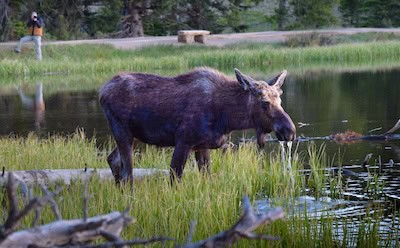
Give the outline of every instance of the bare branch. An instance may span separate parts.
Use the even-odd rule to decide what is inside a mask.
[[[123,241],[120,237],[108,232],[104,231],[105,230],[100,230],[99,233],[101,235],[108,241],[113,242],[118,242]]]
[[[42,186],[41,188],[43,193],[44,193],[47,199],[50,203],[52,210],[57,220],[62,220],[62,216],[60,212],[57,204],[54,198],[54,195],[58,194],[61,190],[61,189],[56,190],[57,193],[54,193],[51,192],[46,189],[46,187]]]
[[[87,205],[89,197],[88,192],[88,185],[90,180],[90,176],[89,179],[85,180],[84,185],[83,202],[83,219],[85,223],[87,221],[88,213],[88,209]]]
[[[243,207],[243,212],[242,216],[236,224],[230,229],[217,234],[207,239],[190,244],[185,245],[184,248],[216,247],[229,247],[234,243],[241,238],[254,239],[263,239],[274,240],[274,237],[258,235],[251,232],[260,226],[271,223],[276,220],[280,219],[284,217],[284,211],[280,208],[274,209],[266,213],[260,214],[256,214],[251,206],[249,198],[245,196],[242,201]]]
[[[4,231],[2,231],[2,236],[7,234],[7,233],[13,226],[13,222],[14,224],[18,211],[18,200],[16,194],[16,188],[15,179],[13,173],[9,173],[8,177],[7,188],[7,196],[9,203],[9,208],[8,217],[4,225]]]
[[[134,239],[126,241],[120,241],[110,242],[99,244],[94,245],[78,246],[70,246],[70,248],[106,248],[117,247],[126,246],[143,245],[147,245],[158,242],[173,241],[174,241],[174,239],[166,237],[152,237],[152,238],[144,240],[140,239]]]
[[[190,225],[189,234],[188,236],[186,245],[189,245],[192,241],[194,233],[196,222],[197,221],[191,221]]]

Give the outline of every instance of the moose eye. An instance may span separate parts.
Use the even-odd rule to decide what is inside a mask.
[[[270,103],[268,102],[264,102],[264,100],[261,104],[263,109],[265,110],[269,110],[270,106]]]

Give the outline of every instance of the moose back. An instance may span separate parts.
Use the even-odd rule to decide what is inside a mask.
[[[281,87],[287,74],[286,70],[267,82],[257,81],[235,69],[236,79],[229,77],[218,71],[208,68],[199,68],[191,72],[173,77],[164,77],[150,74],[134,73],[123,73],[116,76],[102,86],[100,90],[100,102],[110,127],[117,146],[108,157],[108,162],[117,183],[121,182],[132,182],[132,152],[137,141],[162,147],[175,146],[171,163],[171,178],[177,177],[181,178],[186,161],[190,152],[194,151],[199,170],[208,170],[210,159],[210,149],[220,148],[226,141],[227,136],[232,130],[255,129],[257,136],[257,141],[260,146],[264,145],[265,135],[273,130],[279,140],[290,141],[294,139],[296,134],[295,127],[291,119],[281,106]]]

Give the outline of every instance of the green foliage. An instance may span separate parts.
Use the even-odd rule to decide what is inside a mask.
[[[385,1],[379,0],[340,0],[340,9],[343,15],[343,19],[344,23],[351,26],[361,27],[394,27],[400,25],[400,17],[398,14],[400,10],[400,2],[396,0],[389,0]]]
[[[88,7],[84,9],[85,21],[85,30],[89,35],[93,37],[100,38],[106,34],[112,33],[116,31],[119,22],[121,17],[120,15],[123,4],[122,0],[102,0],[103,6],[101,6],[95,11],[91,11]]]
[[[362,10],[361,8],[363,14],[362,19],[362,26],[385,27],[400,26],[400,18],[399,14],[400,8],[400,2],[396,0],[389,0],[385,1],[375,0],[363,0]]]
[[[337,44],[334,36],[332,35],[323,34],[315,32],[311,32],[313,33],[307,33],[296,35],[290,36],[285,43],[286,46],[291,47],[301,47],[320,46],[324,46]]]
[[[330,46],[342,43],[353,43],[366,42],[389,41],[393,41],[395,40],[400,41],[400,35],[396,34],[392,32],[375,32],[361,33],[349,35],[336,35],[313,32],[296,35],[293,35],[289,37],[285,43],[285,46],[293,48],[298,47],[326,46]]]
[[[343,20],[344,24],[352,26],[356,26],[356,27],[360,25],[360,17],[362,4],[363,0],[340,0],[340,10],[343,16]]]
[[[12,34],[10,35],[12,39],[18,39],[26,35],[27,34],[26,23],[21,21],[15,20],[11,20],[11,26]]]
[[[37,11],[43,18],[46,24],[45,33],[55,39],[76,39],[90,37],[123,37],[124,32],[137,35],[142,28],[146,35],[175,35],[179,29],[207,29],[213,33],[230,32],[261,31],[273,28],[281,30],[288,29],[301,29],[330,27],[342,23],[347,26],[365,27],[369,26],[378,27],[393,27],[400,26],[400,2],[396,0],[281,0],[273,2],[258,0],[211,0],[201,1],[179,0],[132,0],[128,1],[120,0],[38,0],[26,1],[17,0],[9,1],[8,5],[0,9],[0,40],[18,39],[22,32],[22,27],[18,22],[25,22],[33,10]],[[269,6],[275,6],[274,14],[266,16]],[[133,18],[135,12],[138,19]]]
[[[296,20],[292,27],[305,28],[318,28],[332,26],[338,23],[337,19],[333,13],[333,8],[336,4],[336,0],[293,0],[291,1],[293,8],[293,13]]]

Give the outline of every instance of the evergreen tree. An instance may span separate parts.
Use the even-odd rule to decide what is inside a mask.
[[[362,26],[379,27],[385,27],[400,26],[400,2],[397,0],[363,0],[362,9]]]
[[[333,8],[337,1],[335,0],[292,0],[291,3],[293,10],[293,14],[296,20],[295,27],[304,28],[318,28],[322,27],[329,26],[336,24],[338,20],[333,13]]]
[[[284,30],[288,15],[288,11],[287,0],[279,0],[278,7],[275,11],[275,16],[277,20],[278,28],[278,30]]]
[[[341,0],[340,3],[340,10],[342,14],[343,22],[351,26],[355,26],[356,27],[360,25],[360,14],[363,1],[364,0]]]

